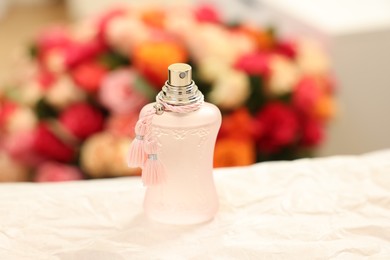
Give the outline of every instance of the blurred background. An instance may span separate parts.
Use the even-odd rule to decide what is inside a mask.
[[[313,156],[324,156],[340,154],[358,154],[390,147],[390,101],[390,1],[382,0],[318,0],[314,1],[304,0],[165,1],[61,0],[0,0],[0,181],[53,181],[137,175],[140,171],[127,169],[125,164],[126,150],[133,137],[132,129],[142,106],[151,101],[164,83],[167,65],[176,62],[186,62],[192,64],[195,79],[207,100],[219,106],[223,114],[223,123],[216,147],[214,167],[240,166],[268,160],[285,160]]]

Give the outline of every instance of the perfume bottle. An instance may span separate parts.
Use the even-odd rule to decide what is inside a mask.
[[[216,139],[221,123],[221,114],[218,108],[214,105],[203,101],[203,95],[195,84],[192,79],[191,67],[187,64],[178,63],[168,66],[168,79],[156,99],[175,108],[188,107],[197,102],[202,102],[200,106],[185,113],[166,111],[152,118],[151,129],[157,144],[157,156],[164,166],[165,177],[163,182],[147,187],[144,200],[144,211],[149,218],[156,221],[169,224],[194,224],[208,221],[214,217],[218,209],[218,199],[212,173],[213,165],[213,156]],[[156,103],[145,105],[141,112],[141,116],[151,109]]]

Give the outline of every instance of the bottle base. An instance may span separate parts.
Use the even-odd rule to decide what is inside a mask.
[[[163,224],[176,225],[193,225],[200,224],[212,221],[214,218],[217,212],[217,208],[205,214],[205,212],[202,212],[202,214],[197,213],[187,214],[189,213],[181,214],[177,212],[174,213],[170,212],[168,213],[160,211],[152,211],[145,208],[144,209],[144,210],[146,217],[152,221],[158,222]]]

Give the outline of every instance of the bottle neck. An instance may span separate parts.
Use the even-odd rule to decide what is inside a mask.
[[[157,99],[162,101],[167,104],[175,106],[182,106],[191,105],[199,102],[203,102],[203,95],[193,81],[188,85],[184,86],[171,86],[167,80],[162,89],[158,94]]]

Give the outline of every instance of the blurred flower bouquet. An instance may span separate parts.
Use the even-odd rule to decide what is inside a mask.
[[[277,38],[274,31],[243,24],[224,24],[214,9],[206,6],[196,8],[144,9],[122,8],[111,10],[100,16],[85,20],[73,26],[48,28],[39,35],[30,50],[32,60],[27,73],[21,73],[21,82],[0,92],[1,109],[0,114],[0,181],[34,180],[39,181],[56,181],[131,175],[138,174],[139,170],[127,169],[125,161],[126,151],[134,135],[133,130],[139,111],[146,103],[151,102],[166,80],[168,64],[183,61],[192,65],[195,82],[205,95],[206,100],[219,106],[223,114],[223,122],[216,146],[214,163],[216,167],[245,165],[264,160],[289,159],[306,156],[323,140],[325,123],[334,115],[333,88],[326,57],[315,45],[307,41],[283,41]]]

